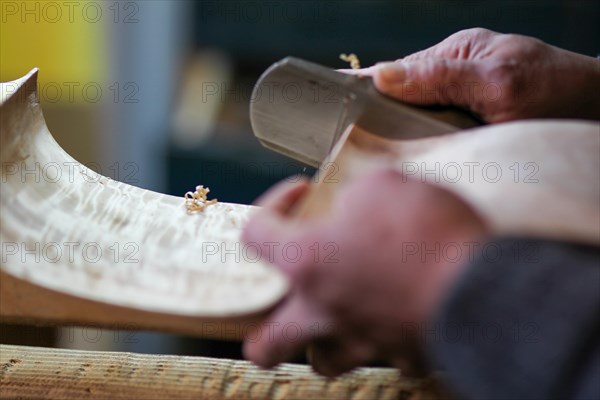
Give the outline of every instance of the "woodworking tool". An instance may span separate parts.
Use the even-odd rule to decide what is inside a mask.
[[[374,134],[397,139],[411,139],[445,134],[480,125],[480,121],[473,116],[456,108],[440,107],[418,107],[403,103],[382,94],[375,87],[371,77],[343,73],[324,66],[294,57],[287,57],[269,67],[255,84],[250,103],[250,116],[254,134],[264,146],[310,165],[318,167],[327,156],[341,134],[352,123]]]

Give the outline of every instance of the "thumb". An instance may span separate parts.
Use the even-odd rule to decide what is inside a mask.
[[[481,78],[477,63],[469,60],[441,59],[422,59],[413,61],[401,61],[378,64],[378,68],[373,75],[374,83],[378,90],[387,95],[402,101],[418,105],[453,105],[477,111],[476,108],[481,96]]]
[[[284,181],[276,185],[265,194],[256,203],[262,207],[255,211],[244,226],[241,237],[243,242],[259,251],[260,258],[264,261],[275,264],[291,275],[301,272],[301,266],[310,261],[312,253],[310,247],[318,237],[315,233],[313,227],[305,224],[298,225],[295,220],[289,216],[290,210],[302,200],[309,188],[308,180],[302,179],[297,182]]]
[[[312,340],[323,330],[332,326],[331,319],[309,305],[308,299],[298,293],[294,293],[285,300],[261,326],[256,326],[254,330],[247,332],[244,343],[243,351],[245,358],[265,368],[270,368],[282,362],[289,361],[301,353]]]

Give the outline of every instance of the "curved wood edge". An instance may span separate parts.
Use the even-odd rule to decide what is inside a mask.
[[[78,163],[56,143],[46,126],[36,90],[37,70],[17,80],[0,84],[0,159],[2,163],[0,241],[3,245],[3,255],[0,265],[3,280],[11,283],[3,284],[2,301],[12,306],[0,306],[0,319],[78,322],[118,325],[133,325],[142,329],[158,329],[206,337],[239,338],[241,334],[232,334],[233,329],[223,328],[224,334],[208,332],[201,325],[229,319],[234,326],[266,312],[286,294],[288,284],[282,273],[265,263],[225,257],[218,252],[214,257],[208,257],[201,245],[208,242],[215,247],[239,244],[238,231],[251,210],[250,206],[220,202],[201,216],[185,214],[184,199],[157,193],[103,177]],[[56,261],[18,259],[19,249],[10,258],[4,244],[23,249],[28,244],[57,244],[62,253],[65,242],[92,243],[103,252],[116,242],[122,247],[131,243],[137,254],[134,262],[123,262],[124,251],[115,252],[113,258],[104,257],[92,262],[81,257],[61,257]],[[65,173],[64,165],[79,164],[78,171],[67,172],[68,180],[26,179],[5,167],[5,163],[17,169],[38,170],[45,163],[52,163]],[[31,293],[31,299],[18,294],[21,290]],[[22,201],[33,197],[39,201]],[[13,283],[21,289],[10,288]],[[206,257],[199,261],[200,254]]]
[[[249,330],[258,327],[264,312],[237,318],[210,319],[204,318],[200,320],[193,317],[170,314],[163,314],[107,304],[81,298],[44,288],[0,271],[0,323],[54,326],[78,326],[111,329],[159,331],[204,338],[224,340],[242,340]]]
[[[216,400],[227,399],[350,399],[355,400],[428,399],[433,400],[447,398],[435,378],[413,379],[400,376],[397,370],[388,368],[362,368],[334,379],[327,379],[317,375],[306,365],[284,364],[272,370],[262,370],[245,361],[200,357],[83,351],[4,345],[0,345],[0,398],[39,399],[190,399]]]

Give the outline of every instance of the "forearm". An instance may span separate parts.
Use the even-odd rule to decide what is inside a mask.
[[[500,240],[488,245],[489,252],[470,266],[448,299],[434,324],[435,328],[445,332],[454,329],[453,335],[443,335],[429,347],[435,365],[447,371],[450,385],[461,395],[471,399],[503,399],[596,398],[600,397],[597,370],[600,364],[600,353],[597,339],[600,335],[600,327],[597,315],[600,308],[600,254],[598,248],[548,241]],[[474,328],[475,335],[462,330],[468,327]],[[490,250],[499,250],[498,256]]]

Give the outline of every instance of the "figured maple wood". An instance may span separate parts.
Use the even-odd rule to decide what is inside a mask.
[[[318,399],[386,400],[409,399],[433,400],[445,398],[434,379],[413,379],[402,377],[396,369],[386,368],[361,368],[335,379],[327,379],[317,375],[306,365],[284,364],[272,370],[259,369],[248,362],[200,357],[132,354],[128,353],[80,351],[4,345],[0,345],[0,398],[39,399],[201,399],[206,400],[239,399],[275,400]]]
[[[168,196],[115,181],[94,172],[71,158],[53,139],[45,124],[36,91],[37,70],[17,81],[2,84],[0,147],[2,167],[0,198],[0,241],[2,245],[0,316],[4,321],[22,321],[86,323],[95,322],[119,326],[128,325],[136,329],[149,328],[202,335],[201,322],[235,321],[265,312],[287,292],[287,281],[279,272],[244,249],[238,238],[244,222],[252,210],[251,206],[223,203],[212,205],[202,212],[188,214],[182,197]]]

